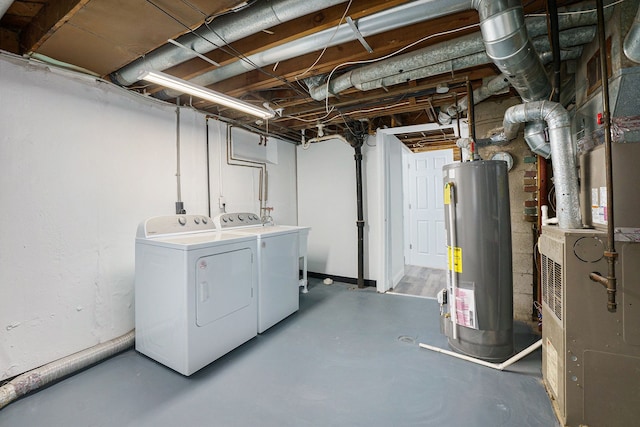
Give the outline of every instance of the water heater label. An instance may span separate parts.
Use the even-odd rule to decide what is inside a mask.
[[[447,252],[448,270],[453,271],[457,273],[462,273],[462,248],[458,247],[453,248],[453,255],[452,252],[452,246],[447,246]],[[453,261],[453,267],[452,264],[452,259]]]
[[[459,325],[474,329],[478,329],[475,299],[475,294],[473,289],[455,288],[455,295],[456,321],[458,325]]]

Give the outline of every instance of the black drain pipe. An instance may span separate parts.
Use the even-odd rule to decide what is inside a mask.
[[[358,269],[357,286],[361,289],[365,287],[364,282],[364,226],[365,224],[363,216],[362,175],[362,140],[361,140],[353,146],[355,152],[354,156],[356,168],[356,180],[357,202],[357,219],[358,241]]]
[[[364,221],[362,168],[362,147],[367,134],[363,127],[362,122],[352,122],[346,125],[350,131],[346,133],[345,138],[354,149],[355,153],[354,155],[356,170],[356,182],[357,214],[358,246],[358,270],[357,285],[359,289],[365,288],[364,279],[364,231],[365,221]]]

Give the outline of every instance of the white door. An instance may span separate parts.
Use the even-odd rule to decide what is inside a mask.
[[[449,149],[412,154],[409,158],[408,172],[409,182],[409,255],[408,264],[425,267],[441,269],[446,269],[447,264],[446,255],[446,239],[444,219],[444,209],[442,167],[446,164],[453,162],[453,150]]]

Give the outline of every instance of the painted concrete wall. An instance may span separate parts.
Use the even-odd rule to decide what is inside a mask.
[[[312,144],[306,150],[299,145],[297,150],[298,208],[298,224],[313,227],[309,239],[308,271],[352,278],[357,278],[357,235],[356,180],[354,154],[354,149],[341,140],[334,139]],[[378,153],[374,138],[369,137],[363,148],[363,196],[365,225],[364,234],[365,255],[364,270],[364,279],[377,280],[380,239],[378,196],[379,192],[378,175]]]
[[[533,297],[534,275],[533,256],[534,238],[532,232],[533,223],[524,220],[524,200],[531,198],[531,194],[524,192],[524,171],[529,170],[536,170],[536,165],[532,163],[524,163],[524,157],[534,156],[524,141],[521,131],[517,138],[508,145],[500,147],[492,146],[480,149],[480,154],[483,159],[490,159],[493,153],[503,151],[510,153],[514,159],[514,167],[509,173],[509,188],[512,240],[513,291],[514,305],[514,318],[520,320],[531,320]],[[520,104],[519,98],[510,98],[502,101],[485,101],[476,106],[475,114],[477,136],[484,137],[489,130],[502,126],[504,113],[510,106]]]
[[[123,334],[134,328],[133,311],[134,238],[138,223],[147,217],[174,213],[177,195],[176,174],[176,107],[137,97],[107,83],[25,62],[3,54],[0,58],[0,156],[0,237],[0,379],[7,378]],[[207,214],[206,132],[204,115],[183,107],[180,114],[182,199],[188,213]],[[257,181],[254,171],[226,165],[225,128],[216,122],[209,127],[212,195],[216,198],[224,181],[224,193],[230,201],[228,208],[245,207],[257,211]],[[278,145],[279,165],[269,165],[272,203],[276,221],[287,224],[296,220],[295,146],[281,141],[270,141]],[[220,212],[215,202],[212,214]]]

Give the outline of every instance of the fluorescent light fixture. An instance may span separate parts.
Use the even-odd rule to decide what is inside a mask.
[[[265,119],[274,118],[274,113],[260,108],[248,103],[229,96],[169,75],[158,71],[142,71],[139,75],[139,80],[144,80],[204,99],[231,108]]]

